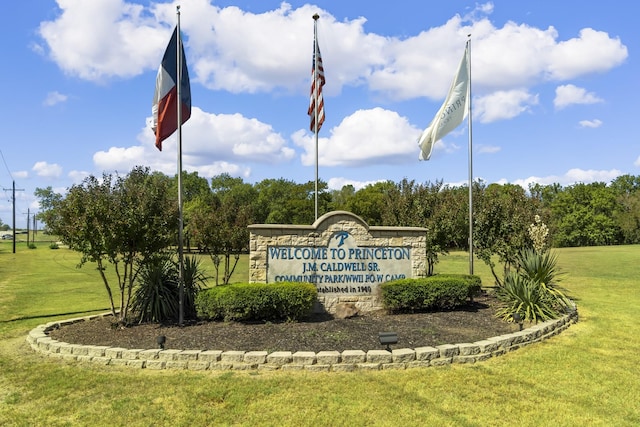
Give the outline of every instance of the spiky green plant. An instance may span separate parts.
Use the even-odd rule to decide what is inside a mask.
[[[559,317],[571,306],[571,301],[557,285],[558,278],[560,274],[557,267],[557,257],[549,251],[540,252],[530,249],[526,249],[521,252],[518,259],[518,269],[505,275],[503,283],[498,289],[496,294],[503,306],[498,310],[497,315],[506,320],[512,320],[514,313],[518,313],[523,320],[534,322],[543,321]]]
[[[207,287],[208,276],[206,275],[199,259],[194,256],[184,256],[184,263],[183,277],[184,283],[184,314],[186,319],[196,319],[195,298],[200,290]]]
[[[180,297],[179,278],[179,265],[170,254],[163,253],[152,257],[142,264],[139,271],[137,285],[133,297],[132,307],[136,321],[140,323],[145,322],[158,322],[162,323],[179,321],[179,301]],[[183,304],[184,318],[188,320],[196,320],[195,296],[207,283],[208,278],[205,274],[199,260],[195,257],[185,256],[184,261],[183,277],[184,285]]]
[[[138,282],[133,295],[132,310],[136,319],[139,323],[146,322],[166,322],[177,318],[179,307],[179,291],[177,279],[178,275],[175,263],[167,254],[160,254],[149,259],[141,266],[138,275]]]

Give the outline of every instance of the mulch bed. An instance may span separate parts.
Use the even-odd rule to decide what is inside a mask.
[[[410,348],[472,342],[516,331],[519,326],[499,320],[495,315],[497,307],[495,299],[488,295],[482,295],[466,306],[450,311],[403,314],[388,314],[384,312],[367,313],[346,319],[336,319],[329,315],[314,315],[302,322],[277,322],[255,323],[223,322],[201,322],[180,326],[165,326],[157,324],[142,324],[124,328],[115,326],[110,316],[72,324],[51,331],[50,336],[59,341],[77,344],[143,349],[158,348],[157,336],[166,336],[166,349],[268,351],[334,351],[384,349],[378,338],[378,332],[397,332],[399,342],[390,348]]]

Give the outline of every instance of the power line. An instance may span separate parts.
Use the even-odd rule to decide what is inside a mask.
[[[12,181],[12,189],[4,188],[4,191],[12,191],[13,218],[12,229],[13,227],[13,253],[17,252],[16,251],[16,202],[15,191],[26,191],[23,189],[15,189],[15,181],[7,164],[3,154],[0,149],[0,157],[2,157],[3,162]]]
[[[1,150],[0,151],[0,157],[2,157],[3,162],[12,181],[13,181],[13,177],[9,168],[7,164],[3,154]]]

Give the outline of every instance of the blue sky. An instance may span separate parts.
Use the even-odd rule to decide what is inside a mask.
[[[467,35],[471,33],[472,112],[474,178],[489,182],[527,184],[609,182],[621,174],[640,175],[636,101],[640,90],[640,67],[636,58],[638,39],[626,2],[581,0],[491,1],[486,2],[401,0],[391,3],[354,0],[304,2],[183,0],[179,2],[108,0],[25,0],[6,4],[0,40],[4,59],[0,72],[5,100],[0,104],[3,132],[0,147],[4,161],[0,166],[0,220],[11,225],[11,184],[16,181],[17,227],[25,227],[27,210],[38,211],[35,188],[51,186],[60,193],[90,174],[101,176],[103,171],[125,173],[138,164],[173,175],[177,169],[176,135],[165,141],[163,152],[157,151],[149,124],[156,72],[176,21],[176,5],[181,4],[181,26],[191,81],[193,112],[183,129],[183,160],[185,168],[207,178],[225,172],[251,183],[274,177],[306,182],[315,179],[315,151],[308,111],[314,14],[319,13],[318,34],[327,82],[324,88],[326,120],[319,134],[319,176],[334,190],[351,183],[357,188],[376,181],[408,178],[421,182],[440,180],[456,186],[468,181],[468,121],[437,143],[429,161],[418,161],[417,139],[443,101],[464,50]]]

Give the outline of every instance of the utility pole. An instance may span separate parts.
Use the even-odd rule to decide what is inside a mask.
[[[30,208],[28,208],[27,213],[27,247],[29,247],[29,237],[33,232],[33,236],[31,242],[31,243],[35,244],[35,237],[37,233],[36,222],[36,216],[37,212],[33,212],[33,213],[30,212]],[[34,225],[30,228],[31,223],[32,224]]]
[[[27,248],[29,248],[29,237],[30,229],[29,225],[30,217],[30,210],[28,207],[27,216]]]
[[[13,229],[13,252],[15,255],[16,249],[16,203],[15,192],[18,191],[24,191],[24,189],[17,189],[16,191],[15,184],[15,180],[13,180],[12,183],[12,191],[13,213],[13,219],[12,217],[13,223],[12,227]],[[8,191],[10,189],[4,189],[4,191]]]

